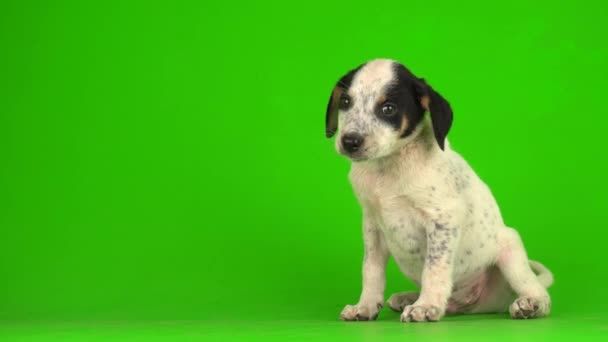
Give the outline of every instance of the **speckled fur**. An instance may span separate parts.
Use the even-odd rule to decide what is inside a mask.
[[[353,162],[349,177],[363,211],[363,231],[365,250],[363,266],[363,289],[358,304],[346,306],[340,317],[345,320],[368,320],[376,318],[384,302],[385,268],[388,257],[392,256],[405,276],[421,287],[420,293],[395,294],[387,303],[391,308],[402,311],[401,321],[407,322],[440,320],[445,313],[510,312],[513,318],[529,318],[545,316],[549,313],[551,302],[546,288],[552,284],[552,274],[539,263],[529,261],[518,233],[505,225],[492,193],[461,156],[452,150],[447,140],[444,151],[440,149],[433,136],[433,129],[428,119],[423,120],[409,137],[401,138],[398,132],[379,121],[370,111],[375,99],[382,95],[382,88],[394,80],[392,60],[374,60],[362,67],[355,76],[349,91],[356,106],[348,113],[339,113],[339,132],[357,132],[366,135],[364,150]],[[339,137],[336,141],[336,149],[342,154]]]

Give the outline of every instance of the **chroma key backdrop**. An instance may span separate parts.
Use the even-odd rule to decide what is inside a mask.
[[[510,340],[560,341],[600,340],[608,337],[607,250],[608,233],[607,162],[608,4],[600,1],[327,1],[323,2],[101,1],[6,1],[0,5],[0,341],[286,341],[295,340],[368,341]],[[401,324],[398,314],[384,308],[376,322],[340,322],[341,308],[359,300],[362,255],[361,212],[347,179],[350,162],[335,153],[332,140],[325,139],[324,116],[329,95],[337,79],[354,66],[377,57],[398,59],[450,100],[456,118],[448,139],[494,192],[507,224],[519,230],[530,256],[554,271],[553,312],[547,319],[514,321],[506,314],[447,317],[437,324]],[[389,262],[386,294],[417,289]]]

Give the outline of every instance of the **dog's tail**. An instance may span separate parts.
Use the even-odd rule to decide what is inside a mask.
[[[553,275],[550,270],[540,263],[540,262],[529,260],[529,264],[534,273],[536,274],[539,281],[545,288],[549,288],[553,283],[554,279]]]

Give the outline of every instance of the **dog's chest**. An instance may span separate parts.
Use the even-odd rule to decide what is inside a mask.
[[[402,271],[412,280],[418,281],[420,278],[426,254],[427,240],[426,232],[420,216],[416,209],[410,206],[407,199],[397,199],[388,200],[379,211],[378,221],[378,225],[384,236],[386,244],[391,254]]]
[[[356,179],[352,180],[354,188],[368,215],[383,234],[387,246],[391,254],[400,268],[411,280],[419,281],[426,256],[426,232],[424,224],[425,219],[420,210],[414,207],[412,199],[407,196],[407,192],[399,188],[399,181],[386,177],[381,177],[364,174],[359,174]]]
[[[378,210],[378,224],[383,233],[386,244],[395,261],[401,270],[412,280],[419,281],[426,256],[426,248],[427,242],[426,231],[422,222],[423,220],[418,210],[413,207],[408,199],[404,197],[397,197],[390,199],[380,200],[380,207]]]

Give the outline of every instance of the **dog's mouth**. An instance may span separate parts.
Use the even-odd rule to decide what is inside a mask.
[[[350,160],[354,162],[364,161],[369,159],[368,155],[367,154],[367,148],[361,149],[355,152],[350,152],[346,151],[341,147],[340,146],[339,152]]]
[[[356,156],[347,155],[347,158],[354,162],[359,162],[368,160],[369,158],[363,155],[354,155]]]

